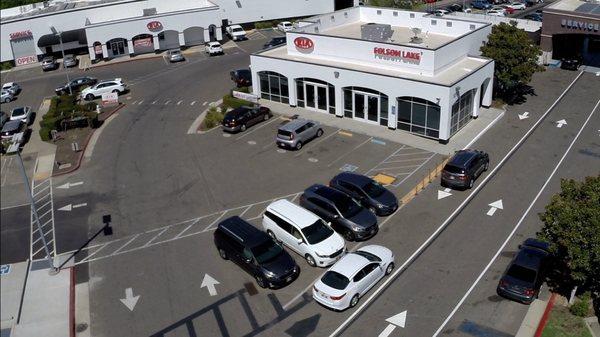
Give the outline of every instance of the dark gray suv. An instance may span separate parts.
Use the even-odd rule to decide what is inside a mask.
[[[329,186],[333,187],[349,195],[378,216],[383,216],[392,214],[398,207],[398,201],[395,195],[380,184],[367,176],[348,172],[344,172],[337,175],[330,181]]]
[[[479,177],[483,172],[488,170],[489,166],[489,158],[488,154],[482,151],[472,150],[458,150],[455,154],[445,166],[442,171],[441,181],[441,185],[445,187],[458,188],[464,189],[473,187],[475,179]]]
[[[343,192],[327,186],[316,184],[306,189],[300,198],[300,205],[305,208],[311,211],[325,220],[331,223],[331,227],[348,241],[357,240],[365,240],[374,236],[378,231],[377,219],[374,213],[362,206],[351,197]]]

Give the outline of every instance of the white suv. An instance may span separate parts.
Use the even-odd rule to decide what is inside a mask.
[[[269,205],[263,215],[262,225],[265,230],[274,240],[281,242],[300,255],[304,257],[310,266],[326,267],[334,263],[342,256],[346,249],[344,239],[319,217],[307,210],[287,200],[283,199],[274,202]]]
[[[84,89],[81,93],[81,98],[85,100],[92,100],[97,97],[100,97],[103,93],[107,93],[111,92],[121,94],[125,92],[126,88],[126,84],[124,84],[121,78],[117,78],[113,80],[109,80],[101,81],[95,85],[91,87]]]
[[[208,42],[205,47],[205,52],[211,56],[215,55],[222,54],[224,53],[223,49],[220,43],[218,42]]]

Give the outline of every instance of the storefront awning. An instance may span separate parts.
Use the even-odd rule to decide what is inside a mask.
[[[84,29],[79,29],[75,30],[71,30],[62,32],[62,39],[63,43],[65,43],[77,41],[81,44],[87,45],[87,40],[86,35]],[[40,37],[36,45],[41,48],[49,46],[61,44],[58,35],[52,34],[48,34]]]

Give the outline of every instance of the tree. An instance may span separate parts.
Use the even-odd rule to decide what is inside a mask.
[[[595,177],[587,177],[582,183],[574,180],[561,180],[561,192],[553,196],[550,203],[545,208],[545,212],[538,215],[544,224],[542,229],[538,234],[539,238],[550,243],[550,249],[554,258],[549,277],[549,284],[560,292],[566,293],[575,286],[591,290],[593,296],[596,300],[600,299],[600,175]]]
[[[506,98],[519,94],[521,89],[531,80],[532,76],[535,72],[545,70],[542,66],[537,63],[539,57],[542,53],[539,47],[535,45],[525,31],[516,27],[516,22],[512,21],[510,24],[502,23],[492,26],[492,33],[488,36],[488,40],[481,48],[482,55],[495,60],[495,76],[497,91]]]

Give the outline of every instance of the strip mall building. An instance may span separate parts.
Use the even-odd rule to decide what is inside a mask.
[[[0,48],[1,61],[14,61],[17,66],[37,62],[45,55],[60,55],[61,49],[58,35],[54,34],[51,27],[62,34],[63,46],[67,53],[89,53],[91,60],[155,52],[161,50],[199,45],[209,41],[221,40],[223,28],[230,24],[254,22],[289,17],[298,17],[330,12],[340,8],[353,7],[359,0],[173,0],[100,0],[58,1],[54,0],[36,4],[6,9],[1,11],[0,28]]]
[[[444,144],[473,118],[479,117],[480,107],[489,107],[492,100],[494,61],[480,56],[480,48],[491,32],[491,24],[448,17],[435,17],[422,13],[360,6],[341,10],[311,18],[294,31],[287,33],[287,45],[266,50],[250,55],[254,94],[261,98],[343,118],[350,118],[435,139]]]

